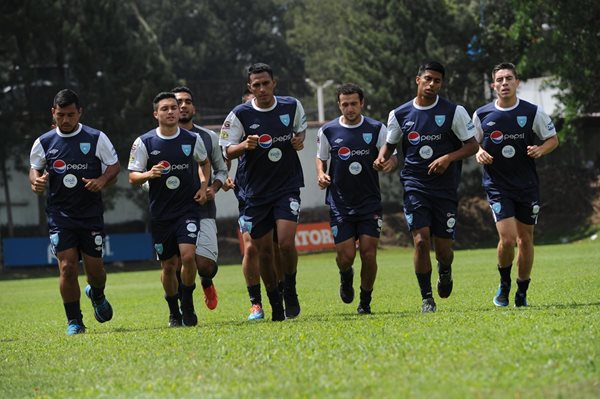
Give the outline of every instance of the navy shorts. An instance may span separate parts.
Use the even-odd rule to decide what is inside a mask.
[[[197,213],[192,213],[170,221],[152,222],[151,225],[153,244],[159,260],[166,260],[176,255],[180,255],[179,248],[179,244],[189,244],[196,245],[199,228],[199,218]]]
[[[492,210],[495,222],[512,217],[514,217],[523,224],[532,225],[537,224],[540,208],[539,192],[538,189],[534,189],[518,191],[504,191],[493,189],[486,189],[486,193],[488,197],[488,201]]]
[[[105,232],[102,230],[94,230],[68,229],[54,226],[49,229],[49,234],[52,252],[56,256],[57,253],[71,248],[76,248],[80,251],[92,257],[101,258],[103,253]]]
[[[343,216],[330,214],[330,224],[335,244],[341,243],[351,238],[358,239],[361,235],[365,235],[377,238],[380,237],[381,230],[383,223],[382,214],[376,213],[359,216]]]
[[[421,192],[410,191],[404,193],[404,207],[405,217],[409,230],[412,231],[425,227],[429,227],[432,234],[436,237],[454,239],[455,231],[457,207],[457,201],[451,199],[432,196]]]
[[[240,215],[238,222],[242,233],[248,232],[253,239],[258,239],[274,228],[276,220],[289,220],[298,223],[301,202],[299,192],[288,193],[276,198],[270,202],[262,202],[259,204],[253,204],[251,200],[246,200],[240,208]]]

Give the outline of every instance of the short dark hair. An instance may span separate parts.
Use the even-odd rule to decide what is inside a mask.
[[[425,63],[424,63],[419,66],[418,75],[418,76],[422,76],[425,72],[427,70],[432,70],[441,73],[443,79],[445,76],[445,70],[444,66],[440,63],[436,61],[429,61]]]
[[[154,97],[153,102],[153,107],[155,112],[158,108],[158,103],[162,100],[166,99],[171,98],[177,101],[175,94],[172,92],[160,92]]]
[[[257,74],[265,72],[267,72],[271,78],[272,80],[273,78],[273,73],[272,68],[268,65],[264,63],[255,63],[249,67],[247,73],[248,81],[250,81],[250,76],[253,74]]]
[[[360,101],[362,102],[364,98],[364,93],[362,89],[357,85],[353,83],[344,83],[337,88],[336,94],[336,98],[339,103],[339,99],[340,95],[343,95],[358,94]]]
[[[177,86],[170,91],[173,93],[177,93],[184,92],[190,95],[192,102],[194,101],[192,91],[186,86]]]
[[[506,69],[510,70],[513,72],[515,79],[518,79],[517,70],[516,72],[516,67],[513,63],[507,62],[503,62],[494,66],[492,70],[492,81],[496,80],[495,79],[495,75],[499,70]]]
[[[63,108],[72,104],[75,104],[76,108],[81,109],[79,97],[73,90],[67,89],[63,89],[58,92],[55,96],[53,102],[53,107],[57,106]]]

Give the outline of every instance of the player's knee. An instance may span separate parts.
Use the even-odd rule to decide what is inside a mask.
[[[216,275],[218,270],[218,266],[216,262],[206,258],[202,257],[197,257],[196,262],[197,262],[198,272],[200,276],[204,278],[208,278],[212,279]]]
[[[78,262],[64,261],[60,263],[60,274],[63,279],[71,281],[72,280],[77,280],[78,276]]]

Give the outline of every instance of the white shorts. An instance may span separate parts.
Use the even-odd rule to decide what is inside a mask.
[[[196,242],[196,254],[217,262],[218,256],[217,228],[215,219],[200,219],[200,226]]]

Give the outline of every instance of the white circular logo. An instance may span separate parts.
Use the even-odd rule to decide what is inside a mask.
[[[382,218],[378,218],[377,220],[377,224],[379,228],[381,228],[383,224],[383,222]]]
[[[361,173],[362,169],[362,165],[358,162],[352,162],[349,166],[349,172],[353,175],[357,175]]]
[[[502,148],[502,155],[506,158],[513,158],[516,152],[513,146],[509,145],[507,145]]]
[[[189,232],[193,232],[192,233],[197,231],[197,227],[196,224],[192,223],[188,223],[186,227]]]
[[[447,221],[447,227],[452,228],[454,227],[456,222],[455,218],[449,218]]]
[[[77,184],[77,178],[75,175],[71,174],[68,174],[64,176],[63,181],[64,186],[65,186],[68,188],[74,188]]]
[[[281,159],[282,155],[282,151],[278,148],[271,148],[273,149],[269,150],[268,155],[269,160],[273,162],[277,162]]]
[[[95,245],[99,246],[102,245],[103,241],[103,239],[101,235],[96,235],[94,238]]]
[[[165,183],[167,187],[168,188],[172,190],[177,189],[180,185],[180,181],[178,177],[174,176],[171,176],[167,178]]]
[[[424,159],[428,159],[432,157],[433,155],[433,150],[430,146],[426,145],[422,147],[421,147],[419,151],[420,156]]]
[[[534,205],[532,208],[532,213],[534,214],[538,214],[540,210],[540,206],[538,205]]]
[[[292,200],[290,203],[290,209],[295,212],[297,212],[299,210],[300,206],[299,202],[295,200]]]

